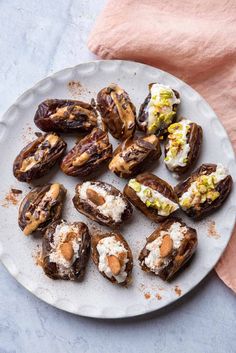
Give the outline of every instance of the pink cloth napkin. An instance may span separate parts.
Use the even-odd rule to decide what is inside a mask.
[[[236,150],[236,43],[236,0],[164,0],[124,0],[120,1],[114,0],[109,0],[104,10],[98,19],[89,37],[88,44],[89,49],[100,57],[106,59],[123,59],[137,61],[152,65],[169,72],[184,80],[191,85],[207,99],[220,118],[227,131]],[[216,267],[216,271],[223,281],[236,292],[236,230],[235,230],[226,251]]]

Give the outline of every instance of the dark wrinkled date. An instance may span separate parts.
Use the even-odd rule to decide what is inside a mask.
[[[44,131],[67,132],[88,132],[97,126],[97,113],[93,106],[87,103],[75,100],[68,100],[50,99],[43,102],[39,105],[34,118],[34,122],[38,128]]]
[[[159,140],[154,134],[149,136],[136,138],[137,139],[130,138],[124,141],[114,152],[113,157],[109,165],[109,169],[120,177],[127,178],[131,177],[137,174],[142,171],[150,164],[161,156],[161,150]]]
[[[90,253],[90,236],[88,228],[84,223],[80,222],[69,223],[59,220],[50,225],[45,233],[43,238],[42,249],[43,269],[46,275],[52,279],[75,280],[82,280],[84,276]]]
[[[89,218],[99,223],[112,227],[116,227],[129,219],[132,215],[133,210],[131,204],[124,196],[120,191],[113,186],[107,183],[100,181],[87,181],[76,186],[75,195],[73,201],[75,208],[81,213],[85,215]]]
[[[50,133],[42,135],[35,140],[27,145],[19,154],[16,158],[13,165],[13,172],[15,177],[20,181],[29,182],[35,179],[39,178],[47,173],[50,169],[62,156],[65,150],[67,145],[64,140],[55,133]]]
[[[62,211],[63,201],[65,197],[66,193],[66,189],[60,184],[56,183],[36,187],[27,194],[21,203],[19,210],[19,216],[18,220],[20,228],[21,228],[26,236],[37,231],[43,231],[54,221],[60,219]]]
[[[118,85],[112,84],[107,87],[103,89],[98,93],[97,98],[97,107],[101,114],[103,122],[110,132],[115,138],[123,140],[131,136],[133,136],[135,129],[136,110],[129,97],[127,93],[121,88]]]
[[[92,132],[75,145],[73,149],[64,157],[61,164],[61,168],[64,173],[71,176],[85,176],[89,174],[93,171],[97,169],[102,164],[109,160],[112,156],[112,146],[109,141],[108,134],[100,129],[96,127]]]

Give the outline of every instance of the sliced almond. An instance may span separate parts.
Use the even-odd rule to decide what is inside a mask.
[[[74,251],[72,245],[70,242],[66,242],[62,244],[61,243],[60,249],[61,253],[63,256],[67,261],[71,261],[72,257],[73,259]]]
[[[116,256],[112,255],[108,255],[110,256],[107,256],[108,264],[111,270],[113,275],[116,276],[120,273],[121,269],[121,265],[119,260]]]
[[[89,200],[95,204],[95,205],[99,206],[104,204],[105,202],[105,200],[103,196],[99,194],[95,191],[91,189],[87,189],[86,193]]]
[[[163,237],[163,239],[160,249],[160,253],[161,257],[165,257],[169,255],[171,252],[173,248],[173,240],[169,237],[171,236],[167,235]]]

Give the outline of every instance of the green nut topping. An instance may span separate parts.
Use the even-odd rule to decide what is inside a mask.
[[[128,184],[135,192],[140,192],[141,190],[141,184],[134,179],[131,179]]]

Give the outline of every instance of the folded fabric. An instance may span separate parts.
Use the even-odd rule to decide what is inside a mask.
[[[192,86],[207,99],[221,120],[227,131],[236,151],[236,115],[235,111],[236,91],[236,10],[236,0],[184,0],[180,1],[174,0],[170,1],[154,0],[109,0],[104,10],[98,19],[89,37],[88,44],[89,49],[103,59],[123,59],[137,61],[152,65],[169,72],[184,80]],[[236,292],[236,277],[232,269],[236,268],[236,231],[235,229],[227,249],[216,268],[218,274],[224,282]]]

